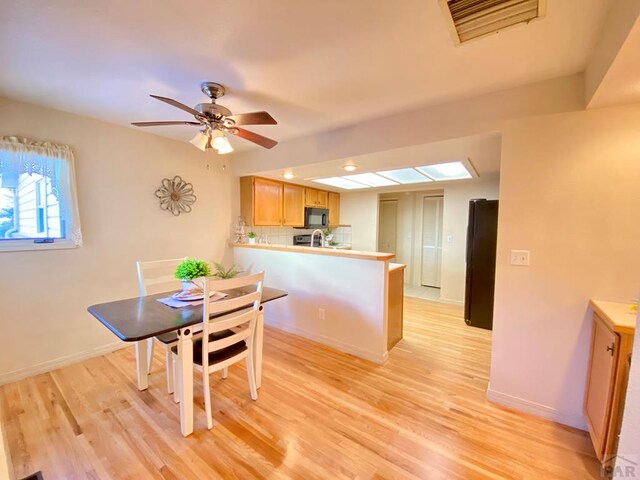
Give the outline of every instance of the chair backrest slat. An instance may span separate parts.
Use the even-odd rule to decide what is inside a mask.
[[[209,277],[198,279],[198,283],[203,285],[205,299],[209,298],[210,292],[217,291],[234,290],[232,298],[213,301],[204,301],[203,306],[203,341],[207,341],[207,346],[202,348],[203,355],[202,362],[203,368],[208,368],[208,353],[216,351],[230,346],[245,340],[248,348],[252,348],[252,344],[255,331],[256,320],[259,313],[264,277],[264,271],[257,274],[225,280],[214,280]],[[240,329],[231,336],[215,340],[210,340],[210,334],[229,329]],[[224,312],[230,312],[217,318],[210,318],[211,316]]]
[[[261,292],[255,292],[243,295],[239,297],[235,297],[227,299],[222,299],[210,302],[209,312],[211,316],[222,312],[226,312],[240,308],[250,306],[257,300],[261,300]]]
[[[188,257],[182,257],[182,258],[154,261],[143,262],[139,261],[136,262],[140,295],[142,296],[165,291],[176,290],[180,288],[180,281],[175,278],[173,274],[178,265]]]

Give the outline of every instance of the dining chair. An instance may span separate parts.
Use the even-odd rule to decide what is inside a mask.
[[[223,280],[214,280],[208,277],[202,279],[204,287],[204,298],[209,300],[211,292],[222,291],[233,291],[229,298],[203,302],[202,336],[194,341],[193,348],[194,369],[202,372],[205,404],[208,430],[213,427],[210,386],[209,377],[211,373],[222,370],[225,379],[228,367],[245,359],[251,398],[257,401],[257,388],[255,379],[253,345],[255,340],[256,324],[260,309],[264,277],[264,271],[253,275]],[[177,362],[177,345],[170,348],[174,355],[173,363]]]
[[[136,261],[140,296],[142,296],[174,290],[179,290],[181,287],[181,282],[173,276],[178,265],[184,261],[186,257],[182,258],[146,262]],[[174,393],[174,373],[173,358],[169,349],[177,343],[177,333],[171,332],[152,338],[148,339],[147,358],[149,373],[151,370],[151,365],[153,357],[154,345],[154,340],[163,345],[165,352],[165,364],[167,384],[167,390],[169,394]]]

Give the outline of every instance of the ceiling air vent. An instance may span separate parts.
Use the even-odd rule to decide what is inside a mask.
[[[477,38],[496,33],[509,27],[544,17],[546,10],[546,0],[439,0],[448,21],[452,36],[457,45]]]

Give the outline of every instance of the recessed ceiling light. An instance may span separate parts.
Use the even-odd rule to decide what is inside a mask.
[[[419,171],[427,175],[436,181],[442,181],[473,178],[472,176],[463,163],[458,161],[459,162],[453,162],[447,163],[416,167]]]
[[[416,183],[431,182],[432,179],[424,175],[415,169],[413,168],[403,168],[405,169],[400,169],[377,172],[377,174],[385,177],[395,181],[401,184],[409,184]]]
[[[283,175],[284,178],[287,179],[291,179],[295,178],[295,175],[290,171],[286,171]]]
[[[369,188],[368,186],[363,184],[352,181],[345,178],[339,177],[330,177],[332,178],[315,179],[312,181],[319,183],[327,185],[341,188],[346,189],[350,189]]]
[[[355,165],[351,164],[347,164],[342,167],[345,171],[351,172],[356,170],[358,167]]]
[[[374,173],[365,173],[361,174],[343,176],[342,178],[364,184],[365,185],[373,187],[377,187],[397,185],[397,182],[384,177],[378,175]]]

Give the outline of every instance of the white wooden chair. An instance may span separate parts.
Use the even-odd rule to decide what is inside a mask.
[[[179,290],[181,287],[181,282],[174,277],[175,270],[180,263],[184,261],[186,257],[174,259],[144,262],[136,261],[140,296],[144,296],[174,290]],[[177,335],[174,331],[148,340],[148,356],[147,360],[148,364],[148,371],[151,372],[151,365],[153,357],[154,341],[155,340],[162,344],[165,350],[165,362],[167,385],[167,391],[171,394],[174,390],[174,371],[173,360],[170,348],[176,344],[177,340]]]
[[[205,301],[203,307],[202,337],[194,341],[193,352],[194,368],[203,372],[204,396],[208,430],[213,428],[209,374],[223,370],[223,378],[227,378],[227,369],[231,365],[245,359],[251,398],[257,401],[257,390],[254,367],[253,345],[255,340],[256,324],[259,313],[263,286],[264,272],[247,276],[224,280],[203,279],[205,299],[209,298],[209,292],[228,290],[240,290],[241,294],[212,302]],[[177,345],[171,348],[175,358],[177,354]]]

